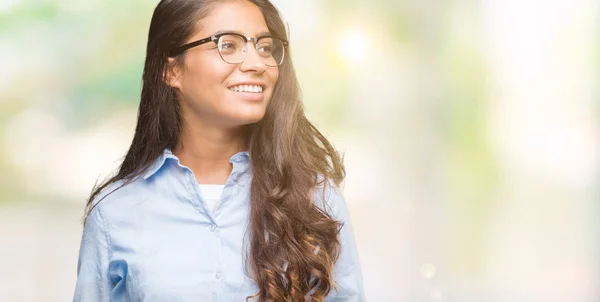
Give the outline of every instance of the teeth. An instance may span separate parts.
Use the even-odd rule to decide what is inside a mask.
[[[259,93],[263,90],[261,86],[257,85],[237,85],[239,86],[235,86],[228,88],[231,90],[237,92],[250,92]]]

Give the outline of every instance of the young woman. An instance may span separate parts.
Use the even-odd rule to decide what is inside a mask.
[[[132,143],[117,174],[95,189],[88,202],[79,258],[74,301],[365,301],[360,265],[345,201],[338,187],[346,174],[340,157],[328,141],[305,117],[296,76],[290,59],[285,27],[276,8],[267,0],[162,0],[155,9],[150,26],[137,125]]]

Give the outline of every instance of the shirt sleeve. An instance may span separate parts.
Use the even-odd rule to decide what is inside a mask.
[[[109,301],[110,292],[112,287],[112,283],[109,277],[109,254],[110,242],[105,221],[99,207],[95,207],[91,212],[87,218],[84,228],[80,247],[77,270],[77,279],[74,297],[74,302],[85,301]]]
[[[344,224],[340,232],[341,252],[333,270],[335,282],[337,286],[337,290],[333,290],[328,296],[325,301],[361,302],[366,301],[363,284],[362,272],[358,252],[346,202],[339,188],[334,185],[330,185],[331,190],[327,189],[327,204],[334,218]]]

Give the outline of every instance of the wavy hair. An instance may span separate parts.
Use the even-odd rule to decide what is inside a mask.
[[[264,116],[259,122],[247,126],[248,146],[253,177],[250,192],[249,246],[246,273],[258,284],[259,292],[246,298],[256,298],[260,301],[305,301],[309,295],[313,301],[323,301],[334,287],[333,268],[339,256],[340,248],[339,233],[343,223],[337,221],[313,200],[315,190],[326,187],[330,183],[338,186],[345,178],[345,170],[340,156],[330,143],[305,116],[299,87],[288,47],[283,64],[279,68],[279,77]],[[175,89],[169,86],[163,81],[170,50],[182,44],[194,34],[194,30],[219,2],[233,0],[162,0],[155,8],[150,25],[137,124],[132,143],[116,174],[93,189],[86,206],[86,217],[97,203],[92,202],[107,186],[123,180],[121,187],[137,179],[159,156],[165,148],[174,148],[178,141],[183,118]],[[287,39],[285,26],[277,9],[267,0],[240,0],[252,2],[261,10],[269,30],[273,35]],[[175,58],[175,65],[182,66],[186,57],[184,53]]]

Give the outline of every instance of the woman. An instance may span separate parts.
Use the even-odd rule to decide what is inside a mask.
[[[364,301],[359,260],[345,202],[338,188],[345,174],[341,159],[328,141],[304,116],[295,72],[289,54],[285,28],[277,9],[268,0],[162,0],[155,9],[150,27],[137,126],[133,141],[117,174],[93,191],[88,202],[79,259],[75,301]]]

